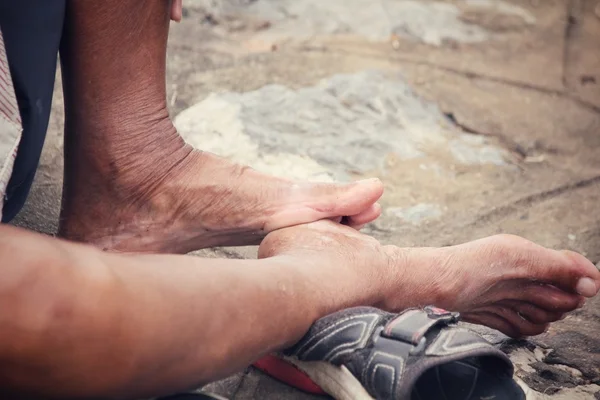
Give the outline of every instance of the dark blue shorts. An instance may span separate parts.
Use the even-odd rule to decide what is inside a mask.
[[[20,211],[29,193],[38,165],[47,130],[50,115],[58,52],[62,35],[65,11],[65,0],[0,0],[0,24],[23,125],[23,134],[15,162],[13,173],[8,185],[3,212],[3,222],[10,221]]]

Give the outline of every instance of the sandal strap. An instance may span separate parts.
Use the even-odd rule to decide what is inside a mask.
[[[429,306],[422,309],[416,309],[408,310],[390,321],[381,333],[382,337],[403,341],[411,344],[415,346],[424,346],[425,335],[434,328],[455,324],[460,318],[460,313],[451,312],[435,307]]]

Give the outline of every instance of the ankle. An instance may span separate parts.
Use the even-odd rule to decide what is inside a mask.
[[[80,121],[67,121],[65,132],[66,143],[65,147],[66,177],[68,181],[70,172],[75,171],[75,175],[82,175],[75,170],[84,170],[88,180],[90,175],[99,175],[105,183],[117,179],[121,185],[138,184],[148,178],[154,177],[172,169],[192,151],[178,133],[166,112],[157,112],[153,116],[133,114],[116,121],[114,116],[107,118],[98,117]]]
[[[392,249],[390,258],[395,266],[398,278],[403,284],[398,283],[395,287],[406,287],[412,294],[411,304],[420,306],[433,305],[443,308],[455,299],[459,290],[457,286],[456,275],[448,272],[454,262],[451,258],[452,253],[448,252],[443,248],[400,248],[393,246],[388,246]],[[406,282],[410,282],[408,287]]]
[[[439,248],[423,248],[415,249],[414,259],[412,264],[414,268],[425,268],[429,271],[427,275],[433,277],[429,283],[432,296],[432,304],[439,307],[451,309],[452,305],[457,304],[457,299],[464,295],[468,287],[468,273],[461,261],[457,259],[457,253],[454,247],[441,247]]]

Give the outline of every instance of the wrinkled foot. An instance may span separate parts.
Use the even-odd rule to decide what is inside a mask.
[[[382,253],[388,261],[382,265],[364,267],[365,280],[371,279],[375,271],[383,277],[373,282],[384,282],[381,291],[386,299],[383,303],[374,305],[396,313],[407,308],[432,304],[449,310],[461,312],[466,321],[495,328],[512,337],[532,336],[544,332],[549,323],[561,319],[565,314],[583,305],[584,297],[594,297],[600,288],[600,273],[596,267],[581,255],[571,252],[561,252],[544,248],[521,238],[507,235],[494,236],[454,247],[403,249],[393,246],[381,246],[368,237],[335,224],[317,223],[275,231],[267,236],[260,247],[260,257],[285,254],[309,260],[318,258],[341,262],[348,262],[341,255],[354,254],[356,247],[360,249],[360,257],[353,257],[354,262],[369,262],[382,263]]]
[[[426,249],[416,250],[411,257],[413,269],[423,268],[431,273],[429,283],[425,282],[421,284],[425,291],[438,291],[445,294],[435,299],[440,307],[461,312],[466,321],[492,327],[512,337],[533,336],[543,333],[550,323],[564,318],[565,314],[583,306],[585,298],[595,297],[600,289],[600,271],[586,258],[574,252],[548,249],[516,236],[498,235],[456,246],[432,250]]]
[[[265,175],[249,168],[234,164],[216,156],[184,147],[175,151],[165,151],[156,159],[150,154],[130,155],[127,161],[116,165],[109,163],[95,165],[87,160],[78,160],[77,165],[68,170],[61,217],[60,235],[68,239],[90,243],[110,251],[184,253],[205,247],[258,244],[265,235],[276,229],[326,219],[340,221],[356,229],[378,217],[382,211],[376,202],[382,194],[383,186],[379,180],[369,180],[345,185],[300,183]]]

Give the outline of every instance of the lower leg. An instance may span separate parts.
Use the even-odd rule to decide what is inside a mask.
[[[171,123],[166,106],[165,83],[165,61],[170,11],[169,1],[112,0],[100,2],[84,2],[72,0],[68,4],[66,27],[61,51],[66,113],[65,144],[65,182],[60,234],[67,238],[94,243],[110,250],[184,252],[208,246],[256,244],[270,230],[320,219],[350,216],[350,224],[357,226],[376,218],[380,211],[375,203],[383,189],[378,181],[346,186],[300,184],[263,175],[248,168],[232,164],[213,155],[197,151],[186,145]]]
[[[65,100],[65,180],[61,221],[61,235],[85,241],[90,231],[98,227],[98,235],[111,235],[110,228],[102,224],[116,214],[137,211],[114,208],[126,204],[151,191],[153,183],[164,178],[166,172],[177,168],[191,153],[170,123],[165,102],[165,54],[168,26],[167,1],[140,2],[127,2],[127,8],[119,6],[116,1],[100,2],[69,1],[61,54]]]

